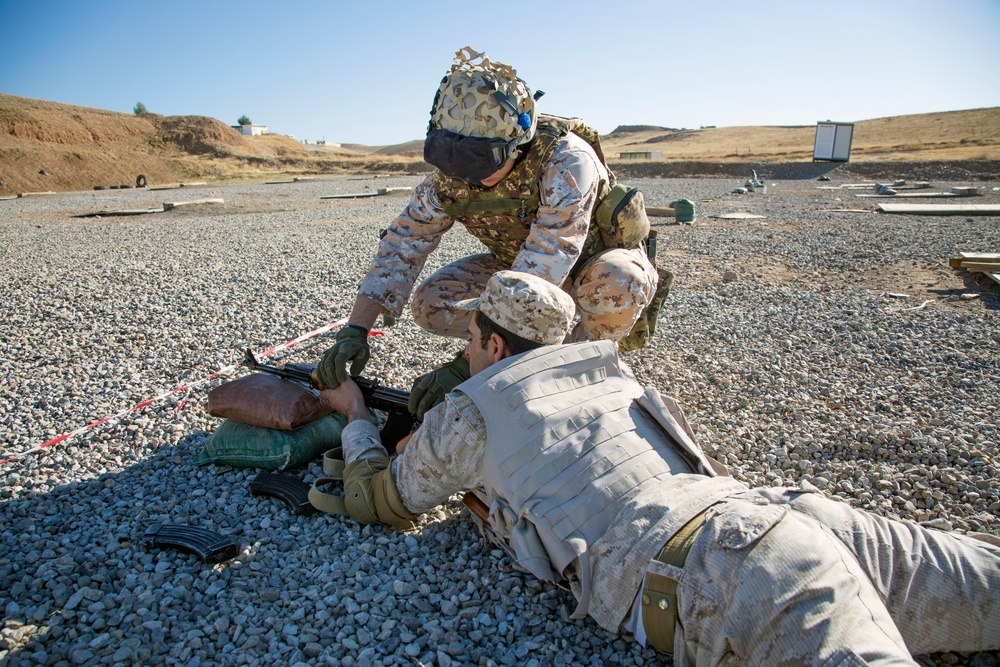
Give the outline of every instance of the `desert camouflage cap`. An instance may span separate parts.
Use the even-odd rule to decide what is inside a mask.
[[[496,324],[510,332],[525,339],[548,345],[561,343],[569,331],[576,308],[571,297],[559,288],[543,279],[526,273],[505,270],[496,273],[489,280],[483,293],[479,298],[462,301],[456,304],[458,308],[466,310],[479,310]]]

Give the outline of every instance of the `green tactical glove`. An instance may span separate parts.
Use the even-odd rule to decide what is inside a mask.
[[[408,403],[408,409],[415,416],[417,420],[422,421],[426,412],[444,400],[445,395],[470,377],[469,361],[463,358],[461,354],[452,361],[422,376],[415,381],[412,387]]]
[[[368,342],[368,331],[360,327],[348,325],[343,327],[337,332],[335,344],[327,350],[314,371],[316,378],[323,387],[335,389],[348,378],[347,367],[349,361],[351,364],[350,375],[360,375],[370,357],[370,348]]]

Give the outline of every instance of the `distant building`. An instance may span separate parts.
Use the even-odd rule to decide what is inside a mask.
[[[619,153],[619,159],[624,160],[662,160],[664,154],[660,151],[654,151],[648,152],[625,152]]]
[[[243,125],[232,126],[233,128],[238,130],[243,136],[256,136],[266,134],[268,130],[267,126],[249,124]]]

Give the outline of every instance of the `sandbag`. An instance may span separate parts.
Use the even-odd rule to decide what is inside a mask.
[[[213,463],[235,467],[247,467],[273,470],[291,468],[304,464],[328,450],[340,446],[341,434],[347,422],[346,417],[332,412],[294,431],[267,428],[243,423],[227,418],[210,438],[194,463],[198,465]]]
[[[263,373],[254,373],[215,387],[208,393],[207,410],[210,415],[233,420],[255,426],[288,431],[297,429],[330,413],[332,409],[320,398],[318,390],[299,382]]]

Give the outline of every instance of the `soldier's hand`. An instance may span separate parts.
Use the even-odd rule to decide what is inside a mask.
[[[358,327],[346,326],[337,331],[335,344],[327,350],[314,371],[316,378],[322,387],[335,389],[351,375],[360,375],[370,357],[370,350],[367,331]],[[350,364],[350,373],[348,373],[348,364]]]
[[[347,417],[348,421],[363,420],[369,420],[372,414],[367,410],[361,390],[352,379],[348,378],[335,389],[324,389],[319,396],[336,412]]]
[[[408,403],[408,409],[417,419],[422,421],[425,413],[443,400],[446,394],[470,377],[470,369],[468,360],[459,355],[452,361],[422,376],[415,381],[412,387]]]

